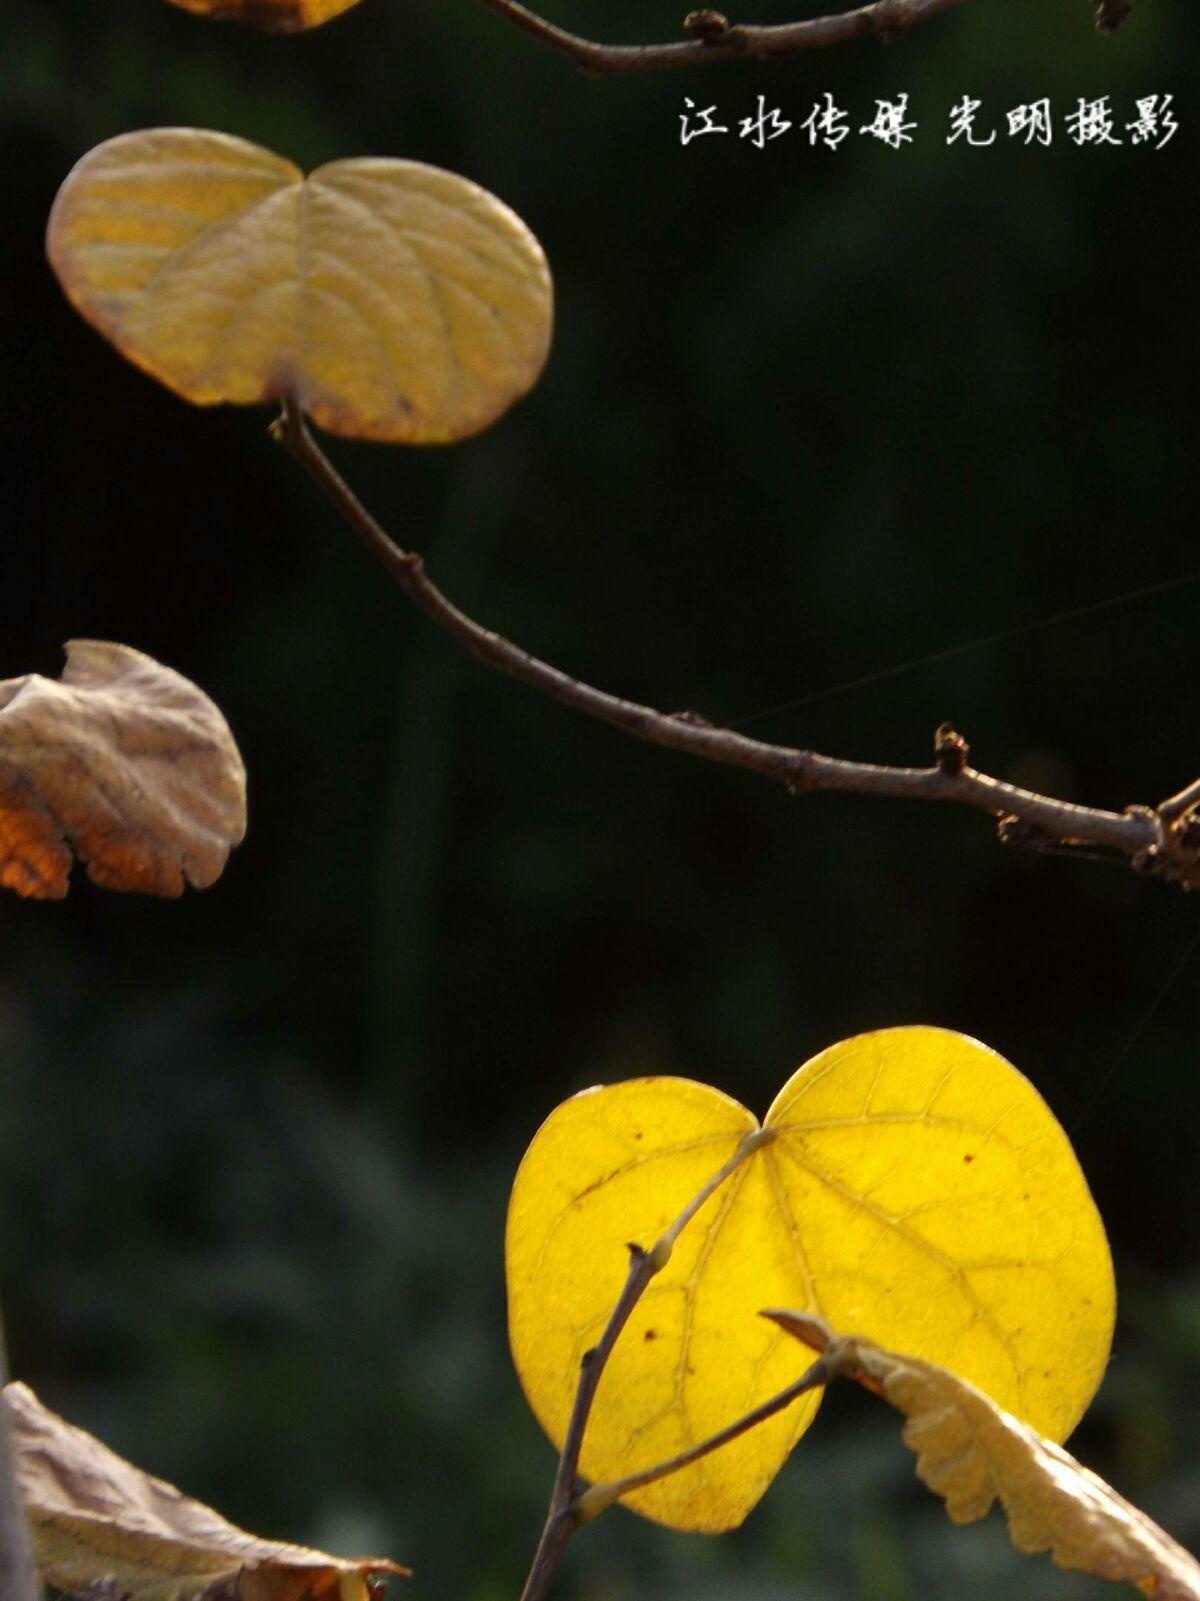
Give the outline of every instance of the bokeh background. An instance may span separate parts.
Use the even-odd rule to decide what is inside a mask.
[[[940,719],[954,718],[988,770],[1100,805],[1158,800],[1200,771],[1194,215],[1200,172],[1200,60],[1185,0],[1145,0],[1115,37],[1094,35],[1085,0],[976,0],[888,47],[865,43],[791,61],[598,82],[467,0],[369,0],[329,28],[286,41],[202,22],[158,0],[42,0],[5,17],[0,55],[4,309],[1,675],[58,671],[66,637],[109,636],[145,649],[197,680],[226,710],[251,772],[252,831],[216,888],[162,905],[77,885],[65,904],[0,903],[0,1274],[13,1370],[117,1448],[259,1532],[410,1561],[412,1596],[494,1601],[517,1596],[552,1477],[553,1455],[527,1411],[506,1352],[501,1247],[507,1185],[541,1117],[581,1085],[654,1072],[709,1080],[761,1110],[800,1060],[848,1033],[919,1019],[977,1034],[1030,1074],[1072,1134],[1111,1233],[1123,1303],[1113,1363],[1076,1448],[1185,1541],[1200,1540],[1200,1238],[1196,1156],[1200,904],[1117,866],[1006,852],[976,814],[838,797],[793,799],[761,780],[641,747],[486,673],[410,609],[266,436],[267,412],[193,411],[122,363],[66,306],[40,255],[55,187],[86,148],[133,127],[186,122],[249,136],[307,165],[355,154],[407,155],[457,169],[503,196],[543,239],[559,288],[556,348],[541,387],[479,441],[427,453],[335,444],[335,460],[458,602],[537,652],[606,688],[843,755],[921,763]],[[890,1416],[836,1395],[746,1528],[717,1541],[671,1535],[616,1511],[573,1547],[559,1591],[580,1601],[814,1598],[1088,1597],[1105,1588],[1011,1553],[998,1523],[957,1533],[915,1481]],[[1181,130],[1164,150],[1074,148],[945,146],[948,107],[970,92],[997,121],[1017,103],[1109,95],[1121,123],[1139,96],[1172,93]],[[855,137],[833,155],[790,135],[760,151],[734,136],[678,143],[685,95],[735,127],[762,95],[798,123],[827,90],[862,123],[878,97],[909,93],[917,142],[900,153]],[[560,0],[554,15],[601,38],[674,37],[675,0]],[[761,21],[795,16],[787,0],[762,0]]]

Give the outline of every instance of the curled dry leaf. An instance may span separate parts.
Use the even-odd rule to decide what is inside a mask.
[[[447,442],[483,429],[533,385],[547,357],[552,319],[552,288],[542,249],[524,224],[494,196],[459,176],[413,161],[366,159],[334,162],[305,177],[292,163],[248,142],[212,131],[162,129],[119,136],[86,154],[63,184],[49,218],[48,258],[74,306],[128,358],[192,403],[257,403],[290,397],[323,428],[344,436],[413,444]]]
[[[917,1455],[917,1473],[945,1502],[950,1519],[962,1525],[983,1517],[998,1499],[1005,1510],[1013,1543],[1026,1554],[1049,1550],[1059,1566],[1133,1584],[1157,1601],[1200,1601],[1200,1565],[1156,1524],[1053,1441],[1047,1440],[956,1374],[930,1362],[892,1352],[865,1338],[835,1336],[819,1317],[772,1310],[764,1315],[808,1346],[823,1352],[821,1364],[830,1377],[849,1376],[883,1397],[906,1416],[902,1438]]]
[[[216,1512],[129,1464],[93,1437],[44,1408],[27,1385],[10,1384],[2,1391],[12,1429],[18,1487],[29,1519],[40,1578],[73,1596],[110,1593],[124,1601],[373,1601],[382,1588],[378,1577],[408,1572],[387,1559],[344,1560],[306,1548],[259,1539],[230,1525]]]
[[[229,19],[249,23],[269,31],[284,32],[300,31],[317,27],[359,4],[361,0],[170,0],[173,4],[198,15],[220,20]]]
[[[60,898],[67,893],[73,851],[95,882],[110,888],[177,896],[185,883],[206,888],[220,876],[231,848],[243,838],[246,825],[245,772],[236,744],[220,710],[190,680],[126,645],[78,639],[67,644],[67,665],[57,682],[35,674],[0,682],[0,883],[29,898]]]
[[[595,1483],[620,1479],[674,1456],[755,1408],[796,1378],[791,1342],[755,1314],[766,1303],[799,1305],[956,1367],[1044,1432],[1065,1438],[1093,1396],[1108,1356],[1114,1310],[1113,1276],[1103,1227],[1066,1135],[1034,1087],[998,1054],[961,1035],[931,1027],[904,1027],[863,1035],[827,1049],[800,1068],[779,1093],[762,1125],[771,1136],[700,1209],[637,1306],[605,1370],[583,1445],[580,1471]],[[582,1356],[603,1329],[625,1279],[628,1240],[649,1248],[758,1123],[749,1111],[713,1088],[676,1078],[650,1078],[585,1092],[560,1105],[538,1132],[513,1183],[506,1242],[510,1337],[515,1363],[532,1408],[557,1446],[565,1435]],[[626,1495],[624,1505],[674,1527],[713,1533],[743,1521],[817,1410],[814,1394],[682,1471]]]

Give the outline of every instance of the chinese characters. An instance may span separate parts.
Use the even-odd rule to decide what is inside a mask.
[[[1151,94],[1135,101],[1132,110],[1115,106],[1110,95],[1077,99],[1073,105],[1057,109],[1047,97],[1003,110],[989,111],[981,100],[964,94],[940,121],[936,135],[947,145],[987,148],[1003,143],[1048,147],[1059,141],[1079,147],[1130,146],[1162,150],[1179,131],[1171,94]],[[703,108],[687,96],[679,120],[679,142],[683,147],[708,136],[732,136],[760,150],[788,135],[799,138],[811,148],[821,147],[836,152],[849,137],[872,139],[896,152],[916,142],[920,126],[905,92],[894,99],[876,99],[873,117],[861,122],[837,104],[829,91],[809,108],[797,108],[793,116],[758,95],[752,113],[725,122],[716,103]]]

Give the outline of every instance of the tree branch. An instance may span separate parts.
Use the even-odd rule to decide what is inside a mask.
[[[714,726],[693,712],[665,713],[583,683],[466,616],[428,578],[421,557],[398,546],[365,508],[316,443],[297,405],[287,400],[272,433],[306,471],[409,599],[480,661],[567,706],[643,741],[778,780],[794,795],[825,791],[960,804],[992,815],[1002,842],[1042,851],[1092,847],[1126,857],[1135,870],[1163,877],[1188,889],[1200,886],[1200,780],[1156,808],[1137,804],[1117,813],[1041,795],[969,767],[967,742],[946,723],[935,733],[933,766],[903,767],[861,762],[756,740],[729,728]]]
[[[965,0],[876,0],[850,10],[777,25],[735,24],[721,13],[708,7],[690,12],[682,22],[689,39],[644,45],[613,45],[592,40],[556,25],[517,0],[481,0],[489,9],[569,58],[586,71],[598,75],[665,70],[733,59],[776,59],[870,37],[889,43],[916,25],[960,4]],[[1130,15],[1131,0],[1093,0],[1098,30],[1112,32]]]
[[[777,25],[732,24],[718,11],[707,9],[690,12],[683,24],[691,39],[644,45],[612,45],[590,40],[553,24],[516,0],[482,0],[483,4],[523,30],[574,60],[584,70],[599,75],[661,70],[731,59],[776,59],[872,36],[890,42],[917,24],[961,4],[965,0],[877,0],[848,11]]]
[[[579,1457],[599,1382],[618,1338],[650,1281],[668,1262],[679,1234],[716,1190],[725,1182],[750,1155],[775,1139],[774,1130],[757,1129],[741,1140],[731,1158],[712,1176],[648,1252],[635,1244],[629,1245],[630,1261],[625,1284],[597,1345],[585,1352],[581,1360],[577,1389],[553,1487],[547,1518],[520,1601],[542,1601],[550,1586],[569,1541],[587,1517],[582,1516],[577,1498]]]

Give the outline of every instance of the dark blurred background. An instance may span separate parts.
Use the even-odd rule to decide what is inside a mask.
[[[244,135],[310,166],[352,154],[407,155],[462,171],[510,203],[541,237],[558,281],[557,342],[542,385],[484,438],[435,452],[330,446],[365,498],[462,605],[535,651],[606,688],[845,756],[922,763],[939,720],[955,719],[985,769],[1097,805],[1155,802],[1200,771],[1194,235],[1200,156],[1200,55],[1185,0],[1143,0],[1119,34],[1097,37],[1084,0],[977,0],[886,47],[863,44],[784,62],[595,82],[467,0],[369,0],[328,28],[285,41],[200,21],[158,0],[44,0],[5,18],[0,65],[4,311],[1,676],[58,670],[66,637],[115,637],[193,676],[226,710],[251,772],[251,833],[216,888],[161,905],[77,885],[62,905],[0,901],[0,1270],[13,1370],[118,1449],[262,1533],[410,1561],[413,1597],[515,1598],[548,1495],[554,1456],[526,1409],[505,1348],[501,1243],[507,1189],[526,1142],[555,1103],[588,1082],[667,1072],[711,1081],[761,1111],[800,1060],[855,1031],[920,1019],[978,1035],[1032,1076],[1071,1133],[1112,1236],[1123,1308],[1110,1374],[1075,1447],[1186,1541],[1200,1539],[1200,1240],[1196,1153],[1200,904],[1122,867],[1008,853],[973,813],[837,797],[793,799],[759,779],[638,746],[485,672],[411,610],[267,437],[268,412],[193,411],[126,365],[68,309],[40,256],[54,190],[89,146],[137,126],[191,123]],[[1085,1597],[1105,1588],[1010,1553],[999,1525],[955,1533],[914,1478],[891,1418],[836,1395],[745,1530],[717,1541],[671,1535],[618,1511],[577,1541],[559,1587],[580,1601],[988,1598]],[[826,90],[862,124],[877,97],[909,93],[917,142],[899,153],[856,137],[832,155],[791,134],[760,151],[733,136],[678,144],[685,95],[734,127],[761,95],[798,123]],[[1079,98],[1109,95],[1120,126],[1142,96],[1172,93],[1180,130],[1166,148],[1075,148],[1061,128]],[[1060,119],[1052,148],[945,146],[948,108],[969,92],[987,121],[1048,95]],[[555,17],[608,40],[674,37],[678,0],[560,0]],[[759,21],[790,19],[789,0],[763,0]]]

